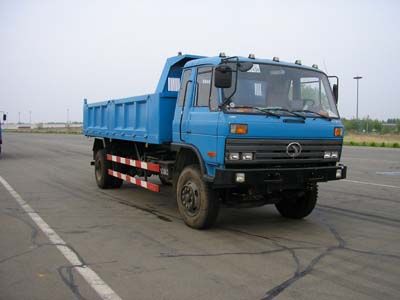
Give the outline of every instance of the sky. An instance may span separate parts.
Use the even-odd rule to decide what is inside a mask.
[[[261,58],[280,57],[281,61],[293,62],[300,58],[304,65],[316,64],[330,75],[340,76],[339,110],[342,117],[351,118],[356,115],[356,83],[353,77],[360,74],[359,116],[382,119],[400,117],[400,1],[303,1],[299,0],[261,1],[174,0],[164,1],[138,0],[126,1],[34,0],[28,1],[0,0],[0,110],[8,113],[8,122],[17,122],[19,114],[21,122],[29,122],[29,111],[33,122],[66,121],[69,113],[69,121],[82,121],[83,98],[91,102],[127,97],[154,92],[166,58],[176,55],[179,50],[184,53],[211,56],[224,52],[229,56],[254,54]]]

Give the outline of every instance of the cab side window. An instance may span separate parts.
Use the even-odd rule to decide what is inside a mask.
[[[218,105],[217,101],[218,97],[217,90],[212,83],[213,79],[213,67],[199,67],[198,70],[196,82],[197,88],[196,99],[195,106],[204,107],[208,107],[210,104],[211,110],[215,110]]]

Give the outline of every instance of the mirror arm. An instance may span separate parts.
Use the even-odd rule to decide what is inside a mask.
[[[237,64],[239,60],[239,57],[237,56],[231,56],[233,57],[229,57],[221,59],[221,64],[229,62],[231,60],[235,59]]]

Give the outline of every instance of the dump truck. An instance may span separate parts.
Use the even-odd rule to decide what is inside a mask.
[[[167,59],[155,92],[151,94],[121,99],[109,99],[102,102],[90,103],[84,98],[83,115],[83,134],[93,138],[93,154],[94,176],[98,186],[103,189],[120,187],[124,181],[158,193],[165,185],[172,185],[179,211],[185,223],[192,228],[201,229],[211,227],[216,221],[221,206],[228,206],[242,208],[274,204],[280,214],[286,218],[301,219],[310,214],[315,207],[318,196],[318,183],[346,178],[347,167],[339,163],[342,151],[344,128],[337,109],[339,79],[335,76],[328,76],[315,65],[305,66],[298,60],[293,63],[280,61],[278,57],[271,59],[260,59],[251,54],[247,57],[229,57],[222,53],[214,57],[180,54]]]

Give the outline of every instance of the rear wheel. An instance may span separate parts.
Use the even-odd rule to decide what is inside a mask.
[[[315,207],[317,201],[318,195],[318,187],[315,183],[303,189],[305,190],[294,193],[285,193],[281,201],[275,204],[276,208],[283,217],[295,219],[299,219],[303,218],[307,216],[312,212]]]
[[[197,229],[203,229],[211,227],[215,222],[217,218],[219,210],[219,201],[215,193],[202,179],[201,173],[197,165],[192,165],[184,168],[184,169],[180,174],[177,183],[177,202],[179,211],[183,218],[185,223],[190,227]]]
[[[112,165],[110,161],[106,160],[106,153],[105,149],[101,149],[96,152],[95,159],[95,176],[96,182],[99,187],[103,189],[110,188],[120,188],[123,182],[121,179],[111,176],[108,173],[108,169],[112,169]]]

